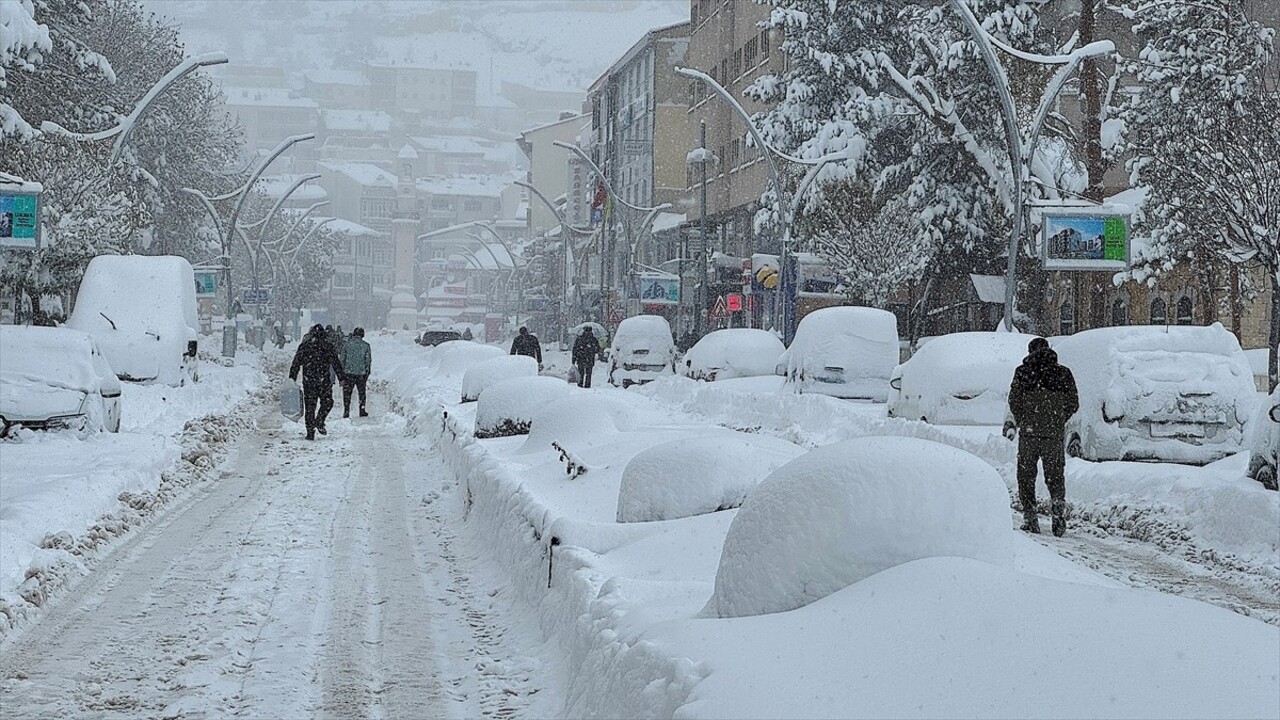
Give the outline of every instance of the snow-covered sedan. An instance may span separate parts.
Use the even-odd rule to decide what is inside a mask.
[[[840,306],[818,309],[805,316],[799,324],[792,342],[779,361],[786,366],[786,384],[796,392],[824,394],[842,398],[886,402],[890,391],[889,381],[893,370],[898,365],[899,345],[895,315],[887,311],[865,307]]]
[[[894,392],[890,394],[887,411],[889,416],[945,425],[1001,425],[1007,412],[1008,394],[1014,372],[1027,353],[1027,345],[1034,336],[1015,333],[989,332],[965,332],[936,337],[920,347],[910,359],[896,368],[890,382]]]
[[[625,388],[635,384],[642,384],[662,376],[674,374],[676,350],[669,325],[665,318],[653,315],[640,315],[626,318],[619,324],[610,347],[609,356],[610,368],[608,377],[611,384]]]
[[[1250,462],[1247,476],[1261,483],[1268,489],[1273,491],[1280,489],[1277,478],[1277,456],[1280,452],[1280,387],[1277,387],[1259,407],[1250,427]]]
[[[1135,460],[1205,464],[1241,451],[1245,426],[1255,408],[1256,392],[1250,365],[1235,336],[1217,323],[1211,326],[1130,326],[1094,329],[1050,340],[1060,362],[1073,371],[1079,391],[1080,409],[1066,424],[1067,453],[1090,460]]]
[[[774,375],[779,359],[785,348],[779,339],[773,334],[764,330],[745,328],[732,328],[713,331],[702,338],[684,355],[682,371],[685,376],[698,380],[712,381],[738,378]]]
[[[92,337],[84,333],[64,328],[12,326],[0,326],[0,422],[0,436],[7,435],[13,427],[22,426],[37,429],[83,429],[119,432],[121,384]]]

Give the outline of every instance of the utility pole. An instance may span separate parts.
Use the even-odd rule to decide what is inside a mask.
[[[700,200],[700,232],[699,255],[700,265],[697,269],[700,280],[697,305],[694,309],[696,334],[700,337],[706,333],[707,293],[707,268],[709,260],[708,255],[707,189],[706,124],[705,120],[700,120],[700,149],[702,150]]]

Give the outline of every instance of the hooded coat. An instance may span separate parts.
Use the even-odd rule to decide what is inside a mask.
[[[301,370],[304,388],[317,391],[332,387],[332,378],[343,373],[337,354],[322,328],[317,332],[314,328],[298,346],[289,374],[290,379],[296,379]]]
[[[1071,370],[1057,363],[1058,358],[1053,350],[1045,346],[1030,353],[1015,372],[1009,394],[1009,407],[1020,433],[1027,436],[1051,438],[1063,437],[1067,421],[1079,408],[1078,390]]]

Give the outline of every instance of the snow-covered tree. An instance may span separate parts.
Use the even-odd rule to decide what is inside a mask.
[[[791,59],[786,74],[761,78],[746,93],[773,106],[758,116],[766,141],[808,159],[852,148],[853,161],[828,166],[804,206],[804,215],[820,212],[829,194],[842,184],[861,183],[869,187],[867,220],[883,223],[880,208],[896,208],[903,216],[891,220],[900,230],[897,254],[908,257],[907,267],[924,268],[926,277],[968,263],[970,270],[988,270],[1004,250],[1016,201],[1006,150],[997,89],[973,39],[948,3],[899,0],[770,0],[775,7],[766,25],[784,31],[782,50]],[[987,31],[1004,42],[1027,51],[1048,51],[1035,4],[1013,0],[966,0]],[[811,222],[815,244],[838,257],[856,258],[857,252],[835,250],[841,244],[856,245],[867,238],[832,222]]]
[[[1260,266],[1268,273],[1272,296],[1269,372],[1271,388],[1277,384],[1276,347],[1280,340],[1280,83],[1273,54],[1276,30],[1256,22],[1248,0],[1201,0],[1195,3],[1171,3],[1131,0],[1124,5],[1144,46],[1138,56],[1122,65],[1139,87],[1122,111],[1132,184],[1147,189],[1146,224],[1142,229],[1151,245],[1133,273],[1137,280],[1149,279],[1180,264],[1197,264],[1206,252],[1218,262]]]

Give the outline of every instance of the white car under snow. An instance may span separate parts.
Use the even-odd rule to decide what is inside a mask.
[[[609,360],[610,364],[609,379],[611,384],[625,388],[635,384],[642,384],[662,376],[674,374],[676,350],[669,325],[665,318],[653,315],[640,315],[626,318],[619,324],[610,347]]]
[[[683,374],[693,379],[711,381],[747,377],[773,375],[779,359],[785,348],[780,340],[772,333],[764,330],[745,328],[732,328],[714,331],[703,337],[686,352],[683,359]]]
[[[1256,396],[1251,368],[1235,336],[1217,323],[1211,326],[1132,326],[1094,329],[1050,340],[1060,362],[1073,372],[1079,390],[1080,408],[1066,426],[1067,453],[1090,460],[1147,460],[1205,464],[1241,451],[1245,426],[1254,411]]]
[[[799,323],[792,343],[779,361],[786,366],[786,384],[797,392],[827,394],[835,397],[886,402],[890,391],[889,381],[893,370],[898,365],[899,353],[896,317],[888,311],[873,308],[843,306],[823,308],[809,313]]]
[[[891,394],[887,410],[889,416],[945,425],[1001,425],[1008,410],[1008,395],[1014,372],[1027,353],[1027,345],[1035,336],[1015,333],[989,332],[965,332],[936,337],[920,347],[910,359],[895,369],[891,383],[895,392]]]
[[[0,437],[7,435],[13,426],[22,426],[38,429],[85,429],[118,432],[121,418],[120,402],[121,385],[93,339],[84,333],[64,328],[12,326],[0,326],[0,408]]]

